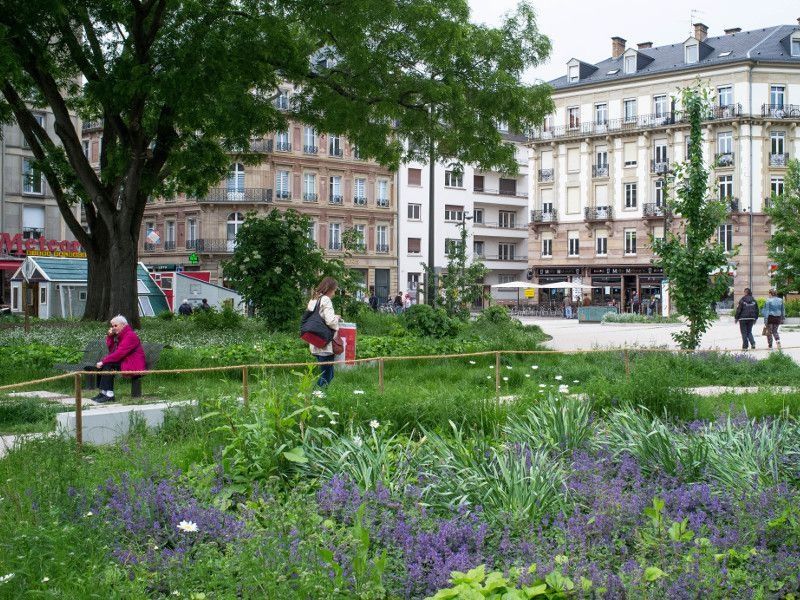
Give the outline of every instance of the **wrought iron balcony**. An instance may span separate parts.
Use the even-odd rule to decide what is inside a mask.
[[[769,117],[779,119],[787,119],[789,118],[796,119],[800,118],[800,105],[780,104],[762,104],[762,117]]]
[[[608,205],[603,206],[589,207],[585,207],[585,221],[607,221],[613,219],[613,207]]]
[[[648,219],[665,218],[668,213],[665,205],[660,203],[644,203],[643,206],[643,214],[644,218]]]
[[[390,204],[388,198],[377,198],[376,201],[376,206],[381,207],[388,208]]]
[[[242,188],[238,189],[218,188],[213,188],[203,197],[198,200],[202,203],[272,203],[272,189],[268,188]]]
[[[742,109],[741,104],[737,103],[713,107],[706,118],[709,120],[715,120],[736,118],[742,116]]]
[[[342,249],[342,245],[340,241],[330,241],[328,245],[328,250],[333,251],[339,251]]]
[[[318,200],[318,194],[316,193],[304,193],[303,196],[303,201],[306,202],[317,202]]]
[[[174,251],[176,248],[176,243],[174,240],[164,241],[164,250],[167,251]]]
[[[520,198],[527,198],[528,196],[526,192],[519,192],[515,189],[493,189],[495,188],[474,187],[474,192],[489,195],[493,195],[509,197]]]
[[[185,249],[190,250],[196,250],[197,248],[197,244],[198,240],[196,239],[190,239],[185,241]]]
[[[366,206],[367,204],[367,197],[363,196],[354,196],[353,200],[353,204],[355,205],[362,206]]]
[[[606,164],[599,165],[592,165],[592,177],[597,178],[604,178],[609,176],[609,166]]]
[[[329,203],[335,205],[339,205],[343,204],[343,196],[339,195],[330,195],[329,198]]]
[[[556,208],[548,211],[538,210],[531,210],[531,217],[530,221],[534,224],[541,223],[554,223],[558,221],[557,212]]]
[[[719,199],[726,204],[726,208],[728,212],[732,213],[736,213],[740,212],[739,203],[739,199],[735,197],[724,197]]]
[[[270,153],[273,151],[273,147],[274,143],[272,139],[267,140],[262,139],[258,140],[250,140],[250,150],[253,152],[266,153]]]
[[[203,238],[196,240],[196,251],[204,253],[232,253],[235,249],[236,244],[235,240]]]
[[[343,149],[338,147],[333,147],[335,148],[329,148],[329,155],[334,157],[341,158],[343,155]]]
[[[377,244],[376,247],[376,252],[379,253],[388,253],[389,251],[389,245],[387,244]]]
[[[145,242],[144,245],[144,250],[147,252],[152,252],[156,251],[157,247],[156,244]]]
[[[554,169],[550,168],[551,169],[538,169],[538,181],[543,182],[552,182],[554,179]]]
[[[303,148],[303,152],[306,154],[317,154],[319,150],[317,146],[311,145],[304,145]]]
[[[658,174],[664,174],[668,173],[669,169],[669,161],[661,161],[651,160],[651,173]]]
[[[778,167],[784,167],[788,165],[789,157],[788,153],[780,153],[776,154],[769,154],[769,166]]]
[[[275,143],[275,147],[276,151],[283,152],[290,152],[292,149],[292,144],[288,142],[281,142],[279,141]]]
[[[95,120],[87,120],[82,123],[82,131],[85,131],[95,129],[102,129],[104,125],[103,119],[97,119]]]
[[[735,165],[735,153],[731,152],[724,153],[717,153],[715,156],[715,164],[717,168],[721,168],[732,167]]]
[[[275,196],[276,200],[288,201],[291,200],[291,192],[288,190],[279,190],[275,192]]]
[[[503,253],[505,254],[498,253],[496,254],[484,254],[480,257],[485,260],[494,261],[519,262],[527,262],[528,257],[521,255],[511,254]]]

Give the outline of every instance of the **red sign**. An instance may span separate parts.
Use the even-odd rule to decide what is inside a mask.
[[[13,237],[8,233],[4,232],[0,234],[0,255],[12,255],[23,256],[29,253],[41,256],[45,255],[60,256],[74,255],[79,253],[83,255],[83,250],[79,242],[75,241],[48,239],[41,237],[37,239],[23,239],[22,233],[17,233]]]

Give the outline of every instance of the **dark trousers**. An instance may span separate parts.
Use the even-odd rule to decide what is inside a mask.
[[[114,375],[106,372],[109,371],[119,371],[121,366],[120,363],[104,363],[101,369],[97,369],[95,365],[88,366],[84,369],[87,371],[100,371],[101,373],[99,377],[98,386],[100,390],[104,392],[109,391],[114,392]]]
[[[320,387],[325,387],[331,382],[334,377],[334,363],[333,365],[334,356],[332,355],[317,355],[317,359],[320,364],[321,370],[321,374],[316,384]]]
[[[750,348],[755,348],[755,340],[753,336],[752,331],[755,321],[750,319],[744,320],[744,319],[739,321],[740,330],[742,338],[742,348],[747,350],[749,342]]]

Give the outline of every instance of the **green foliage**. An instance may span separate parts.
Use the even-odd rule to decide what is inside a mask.
[[[563,398],[550,394],[547,399],[540,402],[529,408],[523,416],[510,418],[504,428],[504,432],[510,440],[528,444],[535,448],[559,452],[570,451],[586,447],[593,437],[592,404],[583,399],[571,396]]]
[[[602,322],[607,323],[682,323],[682,321],[679,315],[672,315],[665,317],[658,315],[649,316],[635,313],[622,313],[606,312],[602,318]]]
[[[476,322],[477,323],[483,326],[490,325],[506,325],[514,321],[511,317],[508,310],[505,306],[495,305],[484,309],[477,317]]]
[[[765,210],[774,225],[775,231],[767,241],[769,258],[777,264],[777,269],[773,276],[773,283],[780,293],[795,292],[800,292],[800,161],[792,159],[789,163],[784,186],[784,194],[780,196],[773,196],[770,200],[770,204]]]
[[[687,88],[681,91],[681,102],[690,122],[689,162],[675,166],[675,185],[677,192],[668,204],[670,211],[683,217],[684,229],[683,234],[666,230],[664,239],[653,239],[653,250],[657,257],[654,264],[663,268],[665,275],[670,281],[670,298],[675,307],[688,321],[688,329],[674,334],[674,339],[684,349],[698,348],[702,336],[715,316],[711,304],[722,298],[730,283],[730,277],[722,274],[712,277],[714,270],[725,266],[729,258],[722,245],[713,240],[716,230],[725,218],[726,208],[723,200],[709,199],[708,171],[703,163],[702,143],[702,120],[709,102],[707,89]]]
[[[244,317],[229,304],[225,304],[219,311],[214,308],[204,310],[200,309],[194,311],[190,318],[194,327],[200,331],[221,330],[233,330],[242,328]]]
[[[419,336],[425,336],[437,338],[444,338],[454,336],[458,331],[458,322],[448,316],[447,312],[442,308],[434,308],[426,304],[418,304],[412,306],[402,314],[401,321],[405,326],[409,332]]]
[[[440,275],[441,292],[443,296],[442,304],[449,316],[464,320],[469,319],[470,307],[474,302],[483,297],[483,279],[487,272],[487,269],[480,260],[468,262],[467,245],[468,235],[466,229],[462,224],[460,228],[460,240],[449,249],[447,270]],[[428,279],[432,277],[429,269],[425,266]]]

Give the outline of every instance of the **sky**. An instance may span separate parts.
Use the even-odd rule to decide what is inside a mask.
[[[594,64],[611,55],[611,37],[618,36],[627,40],[627,47],[636,47],[637,43],[650,41],[656,46],[682,42],[691,35],[691,22],[701,22],[709,27],[708,37],[724,35],[724,29],[739,27],[744,31],[782,24],[796,24],[800,14],[800,0],[763,0],[757,3],[750,0],[709,0],[692,2],[685,0],[603,0],[532,0],[536,11],[539,31],[547,35],[552,42],[552,53],[547,62],[525,74],[525,81],[532,82],[538,79],[547,81],[566,74],[566,64],[572,57]],[[472,22],[496,26],[502,22],[503,15],[515,9],[519,0],[468,0],[472,13]]]

